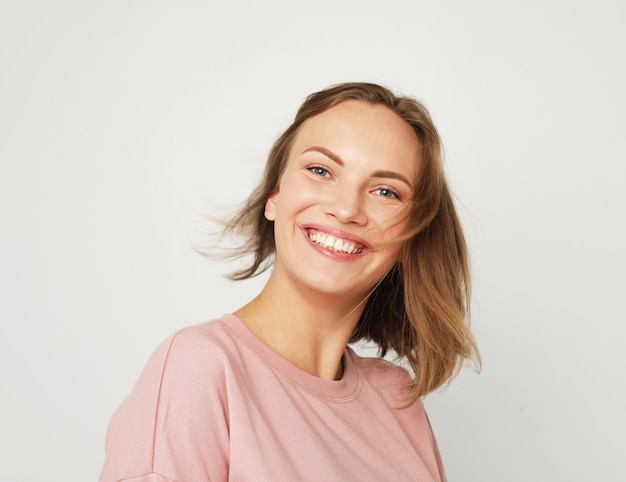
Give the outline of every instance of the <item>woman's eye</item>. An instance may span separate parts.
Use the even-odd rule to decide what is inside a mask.
[[[399,194],[392,190],[387,188],[381,188],[376,190],[381,197],[392,199],[398,199],[399,201],[400,197]]]
[[[314,174],[324,177],[329,177],[330,175],[329,171],[326,169],[322,167],[318,166],[313,166],[306,168]]]

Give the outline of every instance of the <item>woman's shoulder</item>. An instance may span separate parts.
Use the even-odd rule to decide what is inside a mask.
[[[380,377],[386,379],[410,380],[411,378],[409,371],[398,364],[384,358],[377,356],[365,356],[361,355],[352,347],[348,347],[350,355],[353,359],[356,366],[363,375],[373,377]]]
[[[166,347],[185,350],[202,350],[210,346],[220,346],[227,345],[233,340],[233,336],[232,328],[229,327],[230,315],[222,315],[221,317],[213,319],[181,328],[172,333],[162,344]]]
[[[120,480],[135,474],[158,472],[161,468],[165,474],[173,467],[184,467],[186,471],[202,469],[202,450],[220,454],[213,462],[213,467],[227,473],[224,465],[228,434],[228,414],[225,410],[227,395],[227,380],[236,342],[228,324],[228,317],[224,317],[179,329],[160,344],[149,359],[130,393],[114,413],[107,431],[107,456],[100,480]],[[213,436],[207,441],[204,436],[210,429]],[[176,447],[170,444],[171,439],[177,441]],[[195,480],[204,480],[203,477],[191,477]]]
[[[414,383],[410,372],[405,368],[389,360],[380,357],[362,356],[349,347],[349,352],[359,373],[378,391],[385,394],[386,396],[391,396],[393,403],[402,406],[407,402],[407,398],[408,391],[412,388]]]
[[[140,415],[146,415],[145,425],[152,427],[157,414],[171,409],[172,406],[189,407],[197,405],[204,407],[219,406],[225,396],[227,378],[231,365],[238,363],[232,360],[236,353],[236,338],[230,331],[228,314],[219,318],[179,329],[168,337],[157,347],[149,358],[129,395],[118,409],[112,423],[114,427],[116,419],[142,419]],[[184,414],[184,410],[179,411]]]
[[[153,356],[163,364],[164,369],[166,365],[168,370],[187,369],[206,371],[221,367],[231,359],[233,354],[237,352],[237,345],[236,328],[233,324],[232,315],[223,315],[219,318],[184,327],[174,332],[158,346]]]

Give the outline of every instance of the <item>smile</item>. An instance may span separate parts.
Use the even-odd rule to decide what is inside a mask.
[[[360,254],[363,250],[364,246],[358,243],[336,237],[332,235],[317,231],[309,231],[308,234],[309,239],[316,244],[323,247],[337,252],[349,254]]]

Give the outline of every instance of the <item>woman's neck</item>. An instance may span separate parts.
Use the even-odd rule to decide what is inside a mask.
[[[343,300],[317,293],[302,292],[290,284],[271,278],[260,294],[249,303],[233,313],[240,318],[256,336],[272,349],[301,369],[315,376],[326,379],[337,379],[341,377],[341,360],[349,339],[357,324],[365,304],[365,299]]]

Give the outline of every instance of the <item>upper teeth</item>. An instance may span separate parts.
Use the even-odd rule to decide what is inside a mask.
[[[338,251],[351,254],[357,254],[361,252],[362,248],[357,246],[355,242],[341,239],[331,235],[318,232],[309,232],[309,238],[314,242],[319,245]]]

